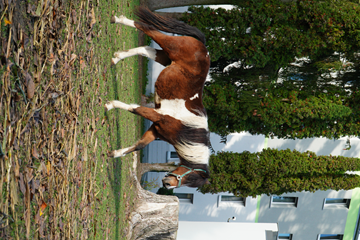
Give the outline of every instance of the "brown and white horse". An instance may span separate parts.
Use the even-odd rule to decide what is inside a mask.
[[[136,55],[143,55],[167,67],[160,74],[155,84],[155,109],[133,104],[129,105],[119,101],[110,101],[104,106],[108,110],[115,108],[120,108],[141,116],[153,122],[151,126],[137,143],[130,147],[113,151],[110,155],[116,158],[141,149],[157,138],[161,139],[173,145],[180,160],[179,166],[162,179],[164,185],[167,189],[183,186],[198,187],[208,183],[209,173],[209,135],[207,117],[202,101],[203,88],[210,64],[210,59],[206,48],[204,35],[197,29],[177,20],[160,16],[145,8],[140,8],[134,13],[139,17],[139,21],[130,20],[123,16],[117,17],[112,17],[111,22],[134,27],[142,31],[159,44],[162,50],[155,49],[148,46],[135,48],[125,51],[116,52],[112,61],[113,65],[124,58]],[[171,36],[161,33],[160,31],[178,34],[187,36]]]

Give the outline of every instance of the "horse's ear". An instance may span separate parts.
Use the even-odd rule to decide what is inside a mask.
[[[211,184],[207,178],[205,181],[205,184]]]

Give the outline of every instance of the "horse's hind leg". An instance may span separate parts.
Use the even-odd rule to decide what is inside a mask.
[[[163,65],[163,66],[167,66],[171,64],[171,61],[165,52],[165,51],[152,48],[148,46],[145,46],[141,47],[135,48],[128,50],[116,52],[114,54],[114,58],[112,58],[112,64],[116,64],[119,61],[125,58],[137,55],[141,55],[142,56],[147,57]]]
[[[142,137],[137,143],[130,147],[117,150],[115,150],[109,153],[109,156],[115,158],[124,156],[134,151],[141,150],[151,142],[157,138],[157,133],[155,128],[153,124],[144,134]]]
[[[144,107],[135,104],[131,104],[131,105],[115,100],[114,101],[110,101],[104,105],[107,111],[111,110],[113,108],[119,108],[133,113],[143,117],[153,122],[158,122],[161,120],[162,116],[162,115],[152,108]]]
[[[116,64],[119,61],[125,58],[137,55],[141,55],[149,58],[163,65],[163,66],[167,66],[171,64],[171,61],[166,52],[162,50],[155,49],[151,47],[147,46],[142,46],[144,47],[140,47],[128,50],[121,51],[114,53],[114,58],[112,58],[112,64]],[[124,25],[136,28],[135,22],[134,21],[129,19],[122,15],[119,17],[113,16],[111,19],[111,23],[123,24]]]
[[[112,22],[110,23],[114,23],[121,24],[135,28],[135,24],[134,20],[129,19],[122,15],[119,17],[113,16],[110,21]]]

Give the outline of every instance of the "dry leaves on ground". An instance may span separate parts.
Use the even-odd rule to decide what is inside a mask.
[[[53,0],[46,1],[40,0],[16,6],[16,1],[0,2],[0,20],[5,23],[0,36],[0,92],[0,196],[4,196],[0,201],[0,239],[22,239],[37,236],[38,238],[61,239],[88,238],[93,214],[91,206],[95,188],[92,183],[96,173],[91,171],[91,162],[86,160],[87,156],[78,152],[86,153],[88,142],[93,139],[95,128],[79,129],[79,112],[81,108],[81,98],[83,94],[74,79],[92,62],[93,52],[90,45],[86,55],[79,56],[76,50],[77,39],[81,39],[83,32],[87,35],[86,39],[91,42],[92,30],[96,21],[94,9],[90,1],[82,1],[76,8],[72,5],[62,5],[67,1]],[[77,137],[80,133],[87,138],[80,144]],[[25,227],[14,224],[23,221]]]

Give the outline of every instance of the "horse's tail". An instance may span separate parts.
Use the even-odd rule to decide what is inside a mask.
[[[138,7],[135,13],[140,19],[138,20],[141,22],[152,26],[156,29],[162,31],[181,35],[185,35],[193,37],[199,40],[205,45],[205,35],[198,29],[196,27],[190,26],[182,22],[175,19],[170,18],[161,16],[152,12],[147,8],[143,7]]]

